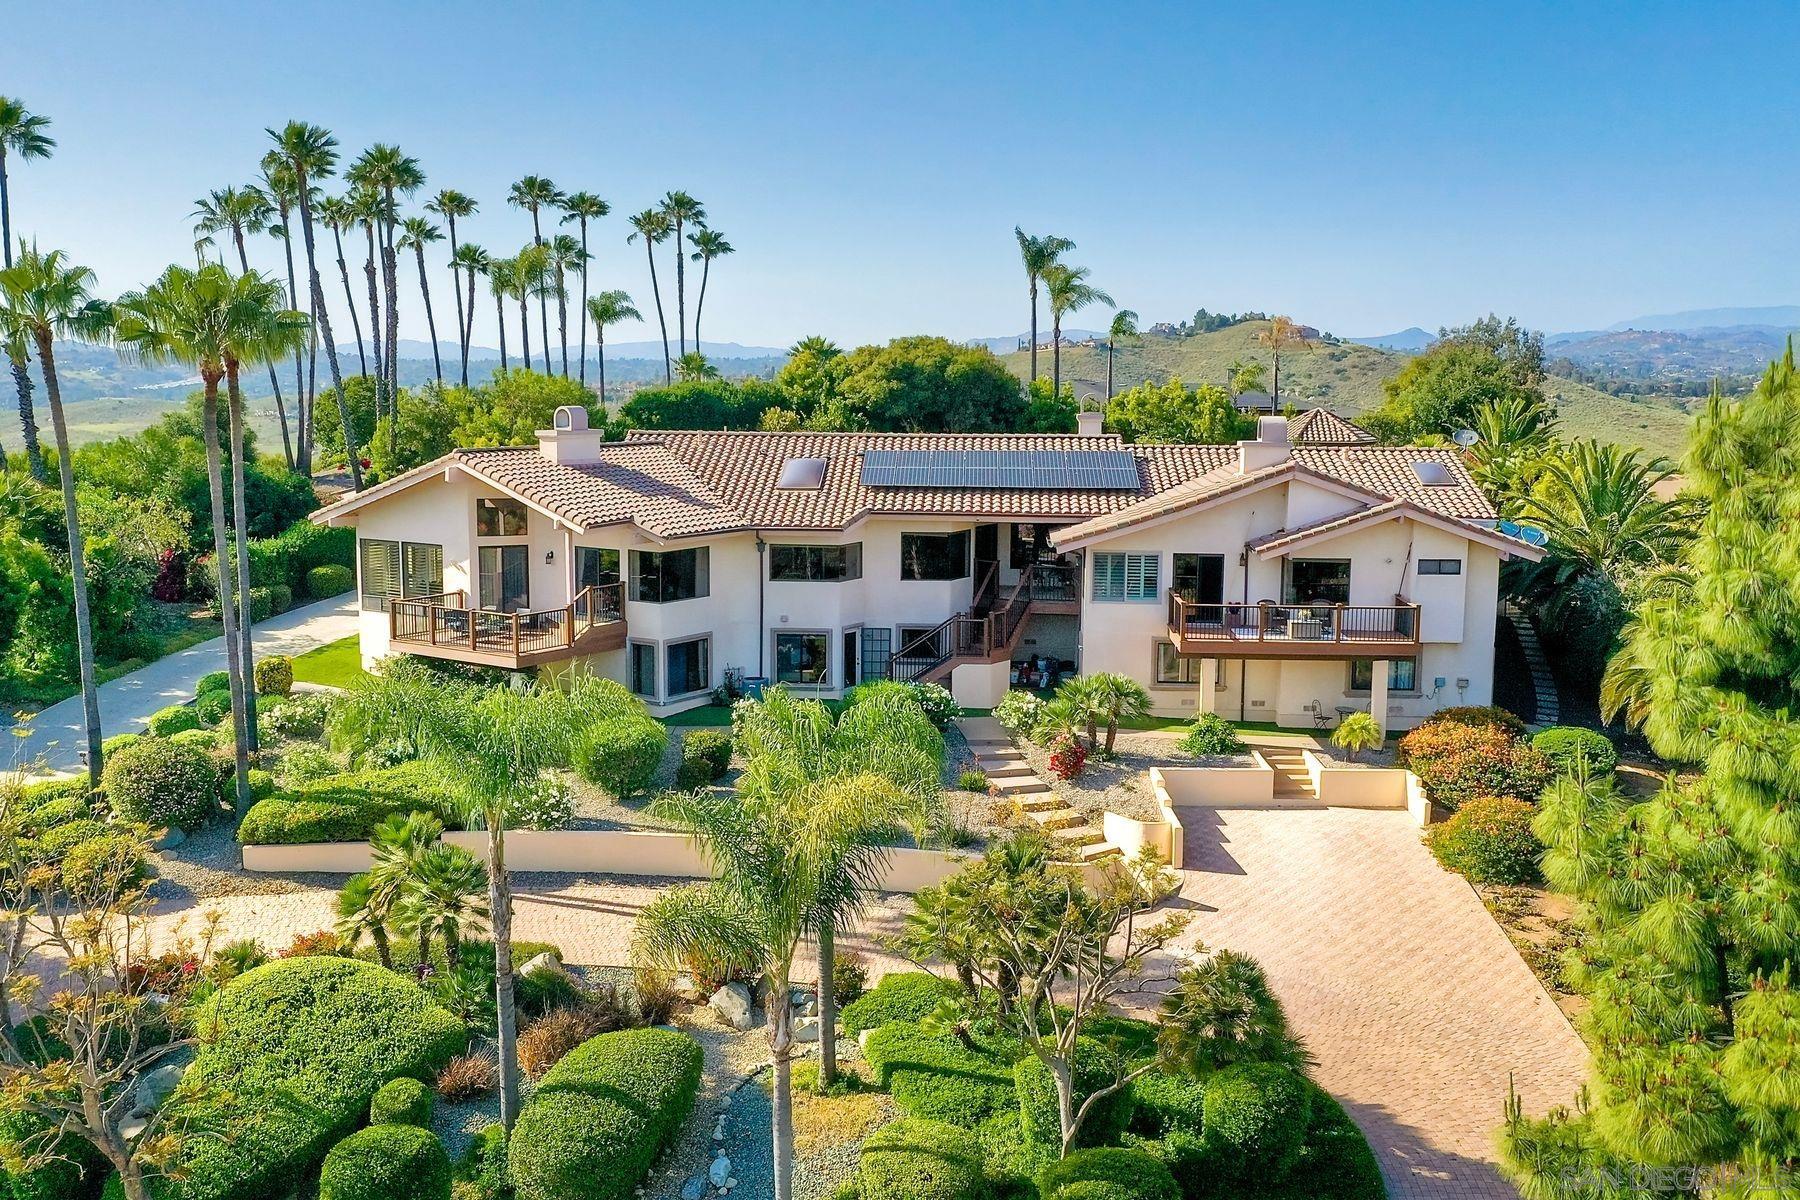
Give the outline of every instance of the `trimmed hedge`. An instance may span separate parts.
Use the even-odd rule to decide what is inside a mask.
[[[1246,1063],[1226,1068],[1209,1077],[1204,1094],[1204,1133],[1216,1167],[1242,1179],[1274,1180],[1285,1175],[1300,1158],[1310,1120],[1311,1093],[1300,1074],[1271,1063]]]
[[[185,705],[172,705],[159,710],[148,717],[147,730],[152,737],[165,738],[182,731],[199,728],[201,723],[199,715],[192,707]]]
[[[1474,882],[1506,885],[1532,883],[1541,877],[1540,860],[1545,848],[1531,829],[1536,807],[1513,798],[1482,797],[1467,802],[1446,821],[1428,829],[1425,840],[1440,864]]]
[[[544,1077],[518,1117],[509,1145],[508,1160],[518,1200],[626,1200],[658,1156],[678,1135],[693,1106],[701,1078],[703,1054],[698,1043],[683,1033],[658,1029],[637,1029],[599,1035],[565,1056]]]
[[[204,1043],[189,1071],[202,1090],[195,1099],[174,1102],[191,1110],[172,1114],[199,1127],[229,1130],[230,1137],[186,1138],[169,1166],[180,1177],[155,1179],[150,1190],[157,1200],[276,1200],[287,1195],[335,1145],[360,1123],[374,1094],[386,1081],[404,1076],[426,1080],[467,1046],[467,1029],[455,1015],[436,1004],[417,984],[377,965],[335,956],[282,959],[251,970],[224,986],[199,1014],[197,1025]],[[116,1177],[107,1184],[109,1200],[123,1197]]]
[[[208,726],[216,725],[229,718],[231,711],[231,698],[229,692],[224,690],[212,690],[198,695],[193,707],[202,724]]]
[[[320,1176],[318,1200],[449,1200],[452,1180],[451,1164],[442,1142],[430,1130],[406,1124],[383,1124],[364,1129],[339,1142],[326,1156]]]
[[[389,816],[417,811],[433,814],[449,828],[461,828],[460,813],[438,777],[426,764],[415,761],[377,770],[331,775],[263,799],[253,805],[238,827],[238,841],[245,845],[278,845],[367,840],[376,826]]]
[[[860,1200],[983,1200],[987,1196],[981,1147],[968,1130],[938,1122],[908,1117],[877,1128],[863,1143],[859,1161]]]
[[[303,582],[305,594],[316,599],[325,599],[350,591],[354,584],[354,572],[350,567],[333,564],[328,564],[306,571]]]
[[[1021,1049],[1009,1039],[981,1034],[972,1035],[978,1049],[971,1050],[949,1034],[931,1034],[912,1022],[888,1022],[869,1032],[864,1045],[864,1055],[874,1072],[878,1086],[890,1092],[896,1105],[907,1115],[972,1128],[1003,1112],[1020,1111],[1014,1071]]]
[[[1556,773],[1544,755],[1500,726],[1479,726],[1433,720],[1406,734],[1399,742],[1400,761],[1418,775],[1432,801],[1452,811],[1478,796],[1505,796],[1535,802]]]
[[[595,722],[581,736],[574,754],[574,765],[583,778],[599,786],[616,798],[628,798],[646,787],[655,774],[666,748],[668,733],[661,723],[644,714],[603,718]]]
[[[294,681],[292,659],[283,655],[272,655],[257,660],[253,670],[254,687],[259,696],[286,696],[291,692]]]
[[[20,833],[26,837],[40,837],[52,829],[74,822],[91,818],[92,810],[85,800],[72,797],[64,797],[45,801],[35,807],[23,810],[20,815]]]
[[[1077,1151],[1043,1169],[1038,1175],[1037,1184],[1041,1200],[1161,1200],[1182,1200],[1182,1192],[1170,1170],[1162,1161],[1142,1150],[1120,1147],[1101,1147]]]
[[[1162,1137],[1177,1130],[1197,1135],[1203,1131],[1205,1080],[1195,1076],[1169,1073],[1158,1070],[1138,1077],[1131,1086],[1136,1101],[1130,1126],[1133,1131],[1148,1137]]]
[[[154,737],[123,748],[104,764],[103,786],[113,811],[126,819],[154,827],[172,826],[191,831],[216,816],[220,800],[218,768],[205,750]]]
[[[196,687],[196,695],[203,695],[215,691],[229,692],[230,680],[229,671],[214,671],[202,676]]]
[[[954,985],[926,971],[892,973],[883,977],[874,988],[843,1008],[840,1015],[846,1035],[855,1039],[865,1031],[893,1021],[917,1022],[932,1014],[943,1000],[955,995]]]
[[[62,862],[60,880],[63,889],[72,896],[79,897],[111,893],[119,886],[133,886],[143,881],[149,872],[144,847],[137,839],[122,833],[111,833],[89,839],[69,849]]]
[[[1015,1086],[1021,1114],[1021,1131],[1027,1140],[1060,1147],[1061,1131],[1058,1101],[1054,1081],[1047,1067],[1033,1054],[1020,1059],[1015,1068]],[[1092,1106],[1077,1133],[1076,1147],[1098,1146],[1115,1141],[1130,1122],[1135,1101],[1131,1087],[1121,1088]],[[1073,1099],[1077,1109],[1092,1094],[1115,1081],[1120,1065],[1114,1053],[1088,1037],[1077,1038],[1073,1064]]]
[[[398,1124],[429,1128],[434,1096],[432,1090],[417,1079],[405,1077],[388,1081],[377,1091],[370,1104],[369,1119],[371,1125]]]
[[[1584,758],[1591,773],[1597,777],[1609,776],[1617,767],[1619,759],[1617,750],[1612,741],[1600,732],[1580,727],[1558,726],[1543,730],[1531,738],[1531,745],[1548,760],[1559,773],[1573,775]]]
[[[681,791],[691,791],[708,785],[723,777],[729,769],[732,756],[732,743],[730,735],[726,731],[713,729],[695,729],[686,732],[681,741],[680,760],[675,786]]]

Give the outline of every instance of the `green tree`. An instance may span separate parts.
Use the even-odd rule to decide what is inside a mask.
[[[1089,268],[1069,266],[1058,262],[1043,270],[1043,280],[1053,319],[1053,392],[1061,392],[1060,358],[1062,321],[1064,317],[1092,304],[1099,303],[1111,306],[1113,302],[1111,296],[1087,282]]]
[[[462,387],[468,387],[469,323],[472,319],[473,273],[466,288],[470,296],[469,311],[465,312],[462,272],[467,266],[458,237],[456,223],[458,219],[473,216],[480,206],[474,199],[456,189],[441,189],[425,206],[427,210],[443,218],[446,223],[451,254],[450,263],[453,279],[453,294],[455,298],[461,373],[460,382]],[[582,239],[585,246],[585,225]]]
[[[1024,268],[1028,277],[1030,304],[1030,381],[1036,381],[1038,374],[1037,362],[1039,285],[1047,268],[1057,263],[1061,255],[1076,248],[1074,241],[1055,235],[1026,235],[1019,226],[1015,226],[1015,234]]]
[[[1027,384],[1028,402],[1019,432],[1067,434],[1076,432],[1078,407],[1072,384],[1065,384],[1060,394],[1053,393],[1051,381],[1041,378]]]
[[[607,326],[625,321],[642,319],[629,294],[622,290],[606,290],[588,299],[584,308],[595,326],[600,407],[604,413],[606,407],[605,362],[605,330]]]
[[[690,382],[723,379],[719,369],[696,350],[681,355],[676,364],[677,379],[681,382]]]
[[[353,227],[357,220],[350,199],[344,197],[326,196],[321,199],[318,206],[319,219],[332,231],[343,288],[356,342],[361,376],[366,378],[368,374],[367,355],[343,248],[342,235],[345,230]]]
[[[198,234],[229,234],[237,253],[241,274],[250,272],[247,256],[246,235],[268,233],[274,206],[258,187],[249,186],[243,188],[229,187],[214,190],[196,203],[195,229]],[[287,417],[275,364],[272,359],[267,365],[287,466],[292,471],[296,463]]]
[[[1228,390],[1232,397],[1259,390],[1268,371],[1268,365],[1260,361],[1237,359],[1228,366]]]
[[[832,360],[831,369],[837,378],[836,391],[845,409],[870,429],[883,432],[973,432],[1017,430],[1026,405],[1022,387],[1002,362],[983,347],[960,346],[940,337],[916,336],[896,339],[883,346],[865,346]]]
[[[567,234],[558,234],[547,242],[554,288],[558,303],[559,325],[559,340],[561,352],[562,377],[568,378],[567,297],[567,273],[572,269],[585,274],[587,266],[584,256],[586,252],[577,238]]]
[[[735,253],[735,249],[718,230],[702,227],[689,235],[689,242],[694,248],[690,258],[703,264],[702,278],[696,308],[696,316],[694,328],[696,353],[701,349],[700,333],[704,302],[709,279],[711,261]]]
[[[665,383],[673,383],[673,375],[665,317],[656,273],[654,247],[671,236],[674,227],[672,218],[661,209],[646,209],[628,219],[634,230],[627,238],[628,243],[642,238],[646,251],[665,359]]]
[[[626,427],[640,429],[716,429],[753,430],[759,428],[764,411],[779,407],[785,396],[775,384],[761,380],[730,381],[715,377],[683,379],[669,387],[640,389],[620,408],[620,418]]]
[[[1088,680],[1090,690],[1089,694],[1103,716],[1105,727],[1104,751],[1109,756],[1113,754],[1121,720],[1148,716],[1152,706],[1152,700],[1147,690],[1130,676],[1115,672],[1104,672],[1084,677]]]
[[[1545,794],[1533,829],[1548,847],[1543,868],[1554,888],[1578,896],[1587,935],[1570,961],[1571,977],[1592,1002],[1584,1023],[1596,1065],[1589,1106],[1531,1122],[1510,1105],[1503,1161],[1529,1195],[1560,1198],[1579,1195],[1567,1181],[1586,1169],[1616,1162],[1730,1168],[1745,1180],[1800,1160],[1800,1108],[1790,1056],[1800,999],[1793,990],[1800,951],[1800,835],[1789,815],[1800,786],[1800,757],[1790,751],[1800,733],[1800,572],[1794,571],[1800,495],[1792,414],[1800,409],[1800,381],[1791,349],[1742,401],[1711,397],[1697,418],[1682,471],[1706,512],[1681,558],[1693,586],[1646,600],[1622,652],[1647,670],[1642,732],[1663,759],[1704,765],[1700,775],[1671,775],[1663,791],[1642,800],[1619,797],[1605,780],[1566,778]]]
[[[476,278],[487,275],[490,258],[485,249],[478,244],[465,243],[458,246],[453,256],[453,265],[463,278],[464,295],[459,298],[459,340],[462,358],[461,386],[468,387],[467,364],[472,336],[472,328],[475,312]]]
[[[591,315],[589,287],[589,272],[591,257],[588,247],[588,224],[609,215],[611,209],[609,203],[595,194],[579,191],[563,197],[562,207],[564,211],[563,225],[573,221],[578,223],[580,252],[581,298],[577,314],[580,323],[578,373],[579,381],[585,384],[587,318]],[[604,389],[602,385],[602,407],[604,407]]]
[[[1541,465],[1557,449],[1557,416],[1549,404],[1517,393],[1483,405],[1473,412],[1469,428],[1478,438],[1469,453],[1470,474],[1495,503],[1502,516],[1517,518],[1521,506],[1539,477]]]
[[[95,650],[83,536],[78,511],[73,461],[54,353],[54,341],[61,336],[101,341],[111,334],[111,308],[91,297],[93,274],[88,268],[71,264],[61,250],[44,252],[22,245],[16,262],[0,272],[0,337],[28,337],[35,343],[52,419],[63,502],[64,523],[74,595],[79,670],[87,736],[89,779],[98,788],[102,766],[102,736],[95,670]]]
[[[1472,426],[1475,413],[1483,407],[1510,399],[1527,404],[1543,402],[1544,353],[1542,335],[1521,328],[1515,320],[1490,316],[1467,327],[1441,329],[1438,342],[1409,361],[1396,376],[1383,382],[1384,401],[1363,423],[1384,440],[1399,443],[1444,436]]]
[[[1223,389],[1213,385],[1202,385],[1189,391],[1178,376],[1163,383],[1145,382],[1120,394],[1108,405],[1105,426],[1129,441],[1151,443],[1208,444],[1230,444],[1254,435],[1254,418],[1239,412]]]
[[[788,360],[776,374],[775,381],[789,399],[789,406],[803,418],[828,407],[837,399],[837,372],[830,364],[843,354],[842,348],[827,338],[815,335],[798,340],[788,351]]]
[[[382,333],[381,300],[379,286],[377,229],[381,221],[382,207],[379,193],[373,188],[356,184],[355,180],[348,180],[353,186],[346,199],[349,209],[365,233],[365,260],[363,265],[370,318],[370,340],[376,380],[377,415],[385,414],[387,406],[387,379],[385,341]]]
[[[1332,733],[1330,739],[1333,745],[1346,751],[1353,761],[1358,752],[1379,748],[1385,739],[1380,726],[1372,714],[1365,712],[1353,712],[1344,716]]]
[[[488,280],[490,293],[495,302],[502,372],[508,369],[505,332],[506,321],[504,307],[506,299],[512,295],[515,263],[513,259],[488,257],[483,271]]]
[[[507,202],[517,208],[525,209],[531,214],[535,248],[544,246],[540,216],[542,209],[559,207],[563,201],[563,195],[550,179],[529,174],[511,186]],[[544,370],[547,375],[550,369],[547,312],[547,294],[540,291],[538,295],[540,311],[540,323],[544,349]],[[530,367],[529,354],[525,351],[525,366]]]
[[[669,221],[675,250],[678,320],[678,354],[684,358],[687,352],[685,313],[685,228],[690,225],[699,231],[706,228],[706,213],[700,201],[684,191],[672,190],[665,194],[662,204],[662,211]]]
[[[0,251],[4,256],[4,268],[10,268],[13,264],[8,157],[16,154],[20,160],[47,159],[55,149],[57,143],[46,132],[51,122],[47,117],[31,113],[20,99],[0,95]]]
[[[1279,407],[1280,395],[1279,388],[1281,355],[1286,350],[1297,348],[1310,348],[1311,343],[1300,331],[1300,327],[1287,316],[1270,317],[1268,325],[1257,333],[1258,343],[1272,350],[1273,382],[1272,403]]]
[[[518,301],[521,324],[521,358],[523,367],[531,369],[528,312],[528,300],[535,296],[540,300],[540,307],[545,309],[544,322],[547,328],[547,309],[545,303],[551,287],[550,249],[541,243],[521,248],[511,261],[512,298]],[[544,349],[544,376],[550,375],[547,343]]]
[[[294,170],[291,163],[275,151],[265,153],[261,162],[262,184],[258,189],[268,198],[274,218],[267,223],[267,233],[281,243],[286,268],[290,305],[300,308],[293,248],[292,223],[294,209],[298,200]],[[308,393],[303,359],[297,352],[294,359],[296,467],[307,460],[311,404],[314,398]]]
[[[425,176],[417,159],[407,155],[396,145],[377,143],[359,157],[346,174],[350,182],[378,191],[380,198],[381,254],[385,309],[384,357],[387,367],[387,395],[390,407],[396,416],[399,393],[398,374],[398,262],[397,258],[398,198],[410,195],[425,184]]]
[[[398,244],[401,249],[412,249],[415,253],[422,300],[426,313],[431,344],[435,379],[439,386],[443,386],[443,374],[425,261],[425,246],[443,240],[443,235],[435,225],[420,217],[408,217],[402,223],[402,231]]]
[[[1114,361],[1117,342],[1121,340],[1134,341],[1140,336],[1137,324],[1138,314],[1130,309],[1120,309],[1114,313],[1109,329],[1108,338],[1107,381],[1107,401],[1110,402],[1114,394]]]

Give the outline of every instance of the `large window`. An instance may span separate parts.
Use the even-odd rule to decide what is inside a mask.
[[[1134,601],[1155,600],[1160,598],[1159,574],[1161,557],[1156,554],[1141,554],[1108,552],[1093,554],[1093,600],[1098,601]]]
[[[481,537],[521,537],[527,534],[527,510],[525,505],[517,500],[479,498],[476,502],[477,535]]]
[[[478,588],[479,606],[487,611],[510,612],[529,610],[529,547],[524,545],[478,546]]]
[[[967,531],[944,534],[901,533],[901,579],[911,581],[941,581],[965,578],[970,574],[969,553],[970,538]]]
[[[710,637],[702,637],[668,644],[664,649],[666,676],[665,698],[672,699],[706,690],[710,685]]]
[[[1210,554],[1177,553],[1172,556],[1173,588],[1190,602],[1214,604],[1221,602],[1223,598],[1224,559],[1222,555]]]
[[[823,633],[793,633],[784,632],[775,634],[775,682],[797,686],[822,687],[829,685],[829,649],[830,635]]]
[[[441,545],[378,539],[359,539],[359,558],[362,607],[368,611],[385,611],[388,600],[404,597],[433,595],[443,592],[442,549]]]
[[[861,542],[844,545],[770,545],[769,550],[770,581],[838,581],[860,579],[862,575],[862,546]]]
[[[1189,685],[1201,683],[1205,677],[1202,670],[1203,659],[1194,657],[1184,657],[1177,654],[1174,645],[1165,640],[1156,644],[1155,683],[1163,685]],[[1225,659],[1215,659],[1215,668],[1212,682],[1218,687],[1224,683]]]
[[[1289,563],[1289,582],[1287,603],[1298,605],[1331,604],[1348,604],[1350,597],[1350,581],[1351,565],[1349,560],[1325,559],[1291,559]]]
[[[1416,660],[1412,658],[1388,659],[1388,687],[1391,692],[1410,692],[1417,691]],[[1350,663],[1350,673],[1349,692],[1366,692],[1372,691],[1373,659],[1352,659]]]
[[[620,579],[620,551],[613,548],[575,547],[576,589],[617,583]]]
[[[656,648],[654,644],[645,642],[632,642],[629,647],[630,689],[635,694],[653,701],[656,697]]]
[[[1055,526],[1039,523],[1012,523],[1009,554],[1009,565],[1016,570],[1038,563],[1054,561],[1058,554],[1050,547],[1049,536]]]
[[[709,551],[706,547],[685,550],[661,552],[631,551],[631,599],[638,602],[665,603],[686,600],[709,595]]]

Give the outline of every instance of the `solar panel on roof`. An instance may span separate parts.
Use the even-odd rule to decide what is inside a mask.
[[[864,453],[860,480],[865,486],[888,487],[1023,490],[1136,490],[1140,483],[1135,455],[1123,451],[1042,449],[1036,450],[978,450],[871,450]]]

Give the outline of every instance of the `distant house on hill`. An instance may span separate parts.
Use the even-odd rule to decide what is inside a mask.
[[[1182,330],[1175,324],[1168,322],[1158,322],[1149,327],[1147,334],[1168,337],[1180,336]]]

